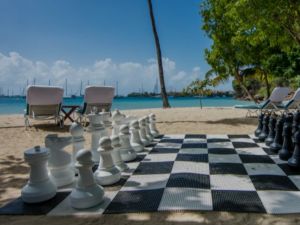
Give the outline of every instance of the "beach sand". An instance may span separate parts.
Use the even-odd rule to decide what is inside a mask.
[[[160,212],[158,213],[124,214],[95,216],[91,217],[73,217],[69,216],[65,217],[29,216],[0,216],[0,224],[46,224],[52,225],[57,224],[70,224],[74,225],[87,224],[128,224],[132,225],[139,224],[182,224],[180,225],[200,223],[207,224],[300,224],[300,219],[299,214],[274,216],[265,214],[243,213],[211,212],[187,212],[183,213],[175,212]],[[69,123],[66,124],[65,128],[61,129],[53,125],[53,122],[34,122],[35,125],[26,131],[23,125],[24,123],[22,115],[6,115],[0,117],[0,206],[2,206],[20,195],[20,191],[23,185],[27,182],[29,169],[23,158],[23,152],[28,148],[38,145],[44,145],[44,139],[47,134],[53,133],[57,133],[62,136],[68,136]],[[152,112],[156,114],[157,118],[157,127],[162,134],[185,134],[189,133],[206,134],[249,134],[254,132],[257,119],[253,118],[245,118],[246,111],[229,108],[174,108],[170,109],[155,109],[122,111],[128,115],[143,116]],[[86,134],[86,146],[88,149],[90,142],[90,135]],[[70,151],[71,147],[66,149]]]

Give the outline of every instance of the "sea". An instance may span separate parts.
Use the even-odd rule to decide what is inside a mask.
[[[239,105],[250,104],[246,101],[237,100],[231,97],[201,97],[203,98],[195,97],[169,97],[169,100],[171,107],[220,107],[232,107],[235,105]],[[161,98],[149,97],[124,97],[120,98],[114,98],[112,106],[112,110],[117,109],[124,110],[137,109],[160,108],[162,107],[162,102]],[[26,107],[26,99],[23,97],[0,97],[0,114],[23,114]],[[64,98],[63,105],[83,105],[83,97],[77,97],[75,98]]]

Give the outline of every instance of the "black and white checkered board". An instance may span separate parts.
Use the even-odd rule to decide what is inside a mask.
[[[253,136],[243,135],[166,135],[158,140],[145,152],[139,153],[138,157],[134,162],[128,163],[130,170],[123,174],[121,181],[111,187],[105,187],[105,199],[102,204],[96,207],[84,210],[75,210],[69,206],[69,196],[71,188],[60,189],[55,198],[44,203],[38,204],[24,204],[19,198],[0,209],[0,214],[41,214],[54,215],[103,214],[137,212],[176,211],[194,210],[199,211],[226,211],[270,213],[274,214],[283,213],[295,213],[300,212],[300,171],[291,170],[286,162],[280,160],[276,154],[271,153],[263,143],[259,143]]]

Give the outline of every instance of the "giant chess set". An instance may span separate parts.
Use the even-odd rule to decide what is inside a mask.
[[[73,123],[70,128],[70,137],[60,137],[56,135],[48,135],[45,139],[45,147],[37,146],[24,152],[25,161],[29,164],[31,169],[28,183],[22,189],[21,196],[0,209],[0,214],[29,215],[80,215],[143,212],[196,210],[197,211],[222,211],[255,212],[276,214],[285,213],[300,213],[300,128],[300,111],[278,115],[274,113],[264,113],[260,115],[258,126],[254,135],[215,135],[195,134],[173,135],[160,135],[156,127],[156,118],[154,114],[140,118],[126,116],[116,109],[112,114],[103,112],[88,115],[89,126],[85,129],[78,123]],[[84,149],[85,140],[84,135],[85,130],[91,137],[91,145],[89,150]],[[74,147],[71,155],[63,149],[70,144]]]

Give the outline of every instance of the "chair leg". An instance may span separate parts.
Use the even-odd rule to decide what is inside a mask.
[[[29,118],[26,116],[25,116],[24,120],[25,126],[26,131],[30,125],[29,122]]]

